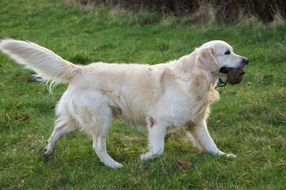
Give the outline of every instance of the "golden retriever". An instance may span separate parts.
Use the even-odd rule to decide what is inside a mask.
[[[100,62],[90,64],[85,66],[77,65],[63,59],[51,51],[31,42],[9,39],[5,39],[0,42],[0,49],[17,62],[36,72],[43,80],[48,81],[68,83],[68,87],[58,103],[56,109],[57,118],[54,130],[44,150],[45,155],[51,154],[58,139],[64,135],[80,128],[92,136],[93,142],[93,148],[100,159],[105,165],[114,168],[123,166],[111,158],[106,149],[106,137],[113,118],[120,115],[128,122],[138,126],[146,126],[148,133],[148,151],[140,156],[140,160],[147,160],[161,155],[164,150],[164,140],[167,129],[171,127],[178,128],[186,127],[190,133],[193,143],[205,151],[215,155],[224,155],[230,157],[236,157],[232,154],[226,154],[218,149],[207,129],[207,119],[210,105],[220,97],[216,89],[218,77],[226,77],[230,69],[243,68],[248,62],[247,58],[234,53],[232,47],[224,41],[217,40],[208,42],[197,48],[190,54],[173,61],[166,63],[154,65],[132,64],[108,64]],[[238,75],[242,78],[242,74]]]

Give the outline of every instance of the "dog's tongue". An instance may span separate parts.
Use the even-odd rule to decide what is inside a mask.
[[[233,85],[236,84],[240,83],[242,79],[244,74],[245,74],[244,70],[241,68],[236,68],[232,69],[229,69],[227,76],[227,82]]]

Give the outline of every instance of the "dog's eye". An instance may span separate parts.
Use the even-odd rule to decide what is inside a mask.
[[[223,54],[228,55],[231,53],[229,50],[228,50]]]

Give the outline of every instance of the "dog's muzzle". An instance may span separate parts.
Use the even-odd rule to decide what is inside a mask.
[[[227,82],[233,85],[236,84],[240,83],[245,73],[244,69],[243,71],[244,66],[248,64],[248,59],[244,58],[243,59],[241,63],[241,67],[237,68],[222,67],[219,72],[227,75]]]

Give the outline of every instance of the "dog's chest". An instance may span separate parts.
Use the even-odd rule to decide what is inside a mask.
[[[169,94],[162,98],[157,104],[153,114],[160,120],[162,120],[166,121],[171,125],[175,127],[182,127],[186,125],[186,124],[190,122],[194,122],[200,118],[204,117],[208,112],[210,103],[204,96],[198,98],[196,94],[190,94],[182,93],[178,91]]]

